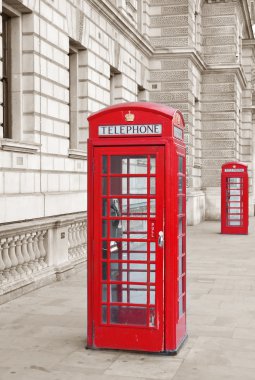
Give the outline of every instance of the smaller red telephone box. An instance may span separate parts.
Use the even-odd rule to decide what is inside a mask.
[[[247,165],[236,162],[230,162],[222,165],[221,184],[221,233],[226,234],[248,234],[248,178]]]
[[[186,338],[186,172],[183,116],[179,111],[163,105],[143,102],[145,103],[127,103],[109,107],[89,117],[88,164],[88,325],[87,348],[105,348],[157,352],[175,354]]]

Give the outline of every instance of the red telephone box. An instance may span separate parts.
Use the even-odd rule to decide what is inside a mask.
[[[135,350],[175,354],[186,337],[186,177],[184,133],[184,123],[182,115],[179,111],[163,105],[148,103],[127,103],[109,107],[89,117],[88,162],[88,326],[87,347]]]
[[[248,234],[248,178],[247,165],[236,162],[230,162],[222,165],[221,184],[221,233],[226,234]]]

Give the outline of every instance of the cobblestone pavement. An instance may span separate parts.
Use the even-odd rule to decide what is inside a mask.
[[[61,282],[57,282],[16,299],[0,306],[0,380],[103,380],[147,380],[151,379],[186,380],[241,380],[255,380],[255,218],[250,219],[250,232],[248,236],[220,235],[220,224],[216,222],[206,222],[188,229],[188,340],[177,356],[173,357],[105,350],[96,351],[84,349],[86,334],[86,285],[85,270]]]

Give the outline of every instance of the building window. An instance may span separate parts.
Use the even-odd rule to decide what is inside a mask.
[[[70,44],[69,53],[69,106],[70,134],[70,149],[77,149],[78,145],[78,51],[75,47]]]
[[[122,83],[121,85],[122,77],[120,71],[113,67],[111,67],[110,70],[110,104],[112,105],[118,103],[122,101],[122,93],[121,95]]]
[[[10,72],[11,64],[11,55],[10,36],[11,18],[3,13],[2,18],[2,53],[3,75],[2,79],[3,91],[3,100],[2,104],[3,110],[3,125],[2,123],[3,131],[3,138],[11,138],[11,116],[10,112],[11,108],[11,70]]]
[[[22,50],[22,14],[18,11],[9,6],[7,7],[3,6],[2,21],[2,63],[3,67],[2,82],[3,95],[2,104],[2,113],[3,117],[2,122],[2,132],[1,137],[17,141],[21,141],[23,136],[22,131]]]
[[[88,53],[85,47],[81,43],[70,38],[69,43],[69,140],[70,138],[69,147],[69,157],[84,159],[86,152],[86,140],[84,137],[86,133],[86,128],[85,121],[88,110],[87,108],[88,92]]]

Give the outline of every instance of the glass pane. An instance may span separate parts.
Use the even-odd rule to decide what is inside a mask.
[[[242,178],[229,178],[227,179],[229,183],[241,183],[242,181],[241,182]]]
[[[238,221],[230,220],[228,223],[229,226],[238,226],[242,225],[241,221]]]
[[[178,240],[178,252],[182,254],[182,237],[179,237]]]
[[[106,177],[102,177],[102,195],[107,195],[107,179]]]
[[[145,177],[132,177],[128,178],[124,177],[111,177],[110,182],[110,191],[111,195],[116,195],[137,194],[135,195],[143,194],[147,194],[147,178]]]
[[[150,250],[151,252],[155,252],[156,248],[156,244],[153,242],[151,242],[150,245]]]
[[[240,196],[231,195],[231,197],[230,195],[228,200],[231,201],[236,201],[240,202],[241,198],[240,200]]]
[[[141,282],[146,282],[147,280],[147,264],[139,264],[133,263],[129,264],[125,263],[111,263],[110,268],[111,273],[110,276],[112,281],[116,281]]]
[[[110,266],[110,279],[113,281],[126,281],[126,271],[125,264],[119,263],[111,263]]]
[[[141,219],[133,220],[116,220],[116,219],[111,221],[111,237],[118,237],[129,238],[134,237],[139,239],[143,239],[147,237],[147,220],[139,220]]]
[[[129,178],[129,194],[147,194],[147,178],[145,177],[133,177]]]
[[[183,206],[182,208],[183,204],[183,198],[184,197],[180,196],[178,198],[178,212],[180,215],[183,211]]]
[[[178,156],[178,172],[183,173],[183,157],[182,156]]]
[[[156,163],[155,156],[150,156],[150,174],[155,174],[156,172]]]
[[[114,174],[147,174],[147,157],[145,156],[112,156],[110,157],[111,167],[111,173]]]
[[[102,220],[102,237],[105,238],[107,237],[107,220]]]
[[[102,173],[105,174],[107,173],[107,156],[102,156]]]
[[[229,202],[228,205],[229,207],[234,208],[240,208],[241,207],[240,202]]]
[[[128,173],[127,168],[128,170],[128,161],[127,157],[121,156],[111,156],[110,159],[110,165],[111,173],[116,174],[126,174]]]
[[[106,305],[102,305],[102,323],[107,323],[107,307]]]
[[[183,225],[182,218],[179,218],[178,229],[178,233],[180,236],[183,232]]]
[[[242,188],[240,183],[230,183],[228,186],[229,189],[241,189]]]
[[[107,216],[107,199],[103,198],[102,201],[102,216]]]
[[[150,202],[150,217],[155,217],[156,209],[156,201],[155,199],[151,199]]]
[[[181,193],[182,193],[183,187],[183,177],[182,176],[178,176],[178,192]]]
[[[107,241],[103,241],[102,244],[102,259],[106,259],[107,257]]]
[[[110,182],[110,195],[119,195],[126,194],[127,192],[127,178],[117,177],[111,177]]]
[[[107,280],[107,262],[102,262],[102,280]]]
[[[147,315],[147,308],[145,307],[131,306],[111,306],[110,309],[110,322],[114,324],[119,324],[126,325],[124,324],[133,325],[146,325]]]
[[[238,189],[230,189],[229,191],[228,189],[228,194],[231,195],[240,195],[240,190]]]
[[[107,284],[103,284],[102,287],[102,300],[103,302],[107,302]]]
[[[151,307],[150,312],[149,325],[150,327],[154,327],[155,325],[155,310],[156,309],[152,308]]]
[[[155,271],[151,270],[150,273],[150,283],[155,283],[155,275],[156,277]]]
[[[143,285],[125,284],[112,284],[111,287],[111,302],[133,303],[134,304],[146,304],[147,302],[147,286]]]
[[[155,305],[155,287],[150,287],[150,304]]]
[[[228,210],[228,214],[242,214],[243,212],[243,210],[239,208],[229,208]]]
[[[156,182],[155,177],[151,177],[150,180],[150,194],[156,194]]]
[[[142,215],[147,216],[147,200],[146,198],[136,199],[129,198],[129,199],[124,198],[120,200],[122,212],[122,216],[131,216]]]

